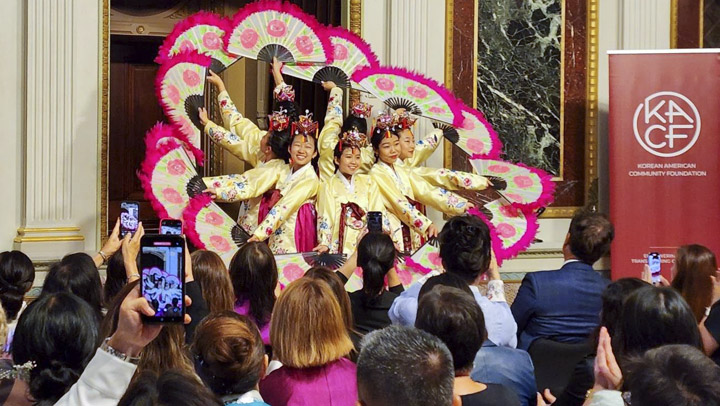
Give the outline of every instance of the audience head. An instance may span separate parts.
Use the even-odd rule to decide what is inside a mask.
[[[151,371],[160,374],[170,371],[183,371],[189,373],[193,372],[194,368],[185,344],[185,331],[184,326],[175,324],[164,325],[157,337],[142,350],[137,368],[137,372]]]
[[[472,368],[475,357],[487,337],[484,316],[473,295],[456,288],[444,286],[436,286],[419,298],[418,308],[415,326],[441,339],[446,345],[452,355],[455,370],[456,374],[467,375]]]
[[[679,247],[675,257],[675,262],[672,269],[673,271],[672,287],[676,289],[685,299],[688,303],[698,323],[705,317],[705,309],[712,304],[713,294],[713,284],[711,278],[716,276],[718,267],[715,255],[707,248],[701,245],[694,244]]]
[[[308,278],[301,278],[288,285],[278,299],[271,322],[270,337],[273,347],[273,354],[282,364],[291,368],[305,368],[325,365],[348,355],[354,348],[343,319],[342,312],[333,292],[325,281]]]
[[[0,302],[6,313],[8,321],[15,320],[22,306],[24,296],[31,288],[35,278],[35,269],[32,262],[28,256],[19,251],[5,251],[0,254]]]
[[[198,375],[203,381],[216,395],[223,396],[233,394],[242,394],[255,389],[267,366],[267,358],[264,351],[264,346],[258,328],[251,319],[231,311],[226,311],[218,313],[212,313],[197,327],[192,347],[195,358],[195,369]]]
[[[600,326],[605,326],[608,330],[609,335],[613,337],[616,330],[616,326],[619,321],[625,299],[632,293],[638,289],[650,286],[645,282],[637,278],[621,278],[609,284],[602,293],[602,306]]]
[[[626,382],[631,394],[631,401],[633,406],[678,405],[693,406],[720,406],[720,367],[695,347],[687,345],[667,345],[647,351],[642,357],[635,358],[629,362]]]
[[[341,279],[335,272],[323,267],[313,267],[307,271],[303,277],[325,281],[329,285],[335,296],[342,312],[344,322],[348,331],[352,331],[354,324],[353,322],[352,307],[348,293]]]
[[[613,338],[613,348],[618,356],[620,366],[623,367],[623,362],[630,357],[643,354],[647,350],[668,344],[686,344],[702,349],[700,335],[696,321],[688,305],[679,293],[671,288],[661,288],[648,286],[636,290],[624,301],[620,319],[616,326],[616,332]]]
[[[457,274],[470,285],[489,269],[492,255],[490,233],[488,226],[478,217],[470,215],[452,217],[444,226],[438,237],[440,245],[439,252],[444,268],[447,272]]]
[[[614,237],[614,228],[612,224],[605,215],[584,210],[580,210],[572,218],[565,246],[569,249],[569,253],[582,262],[591,265],[593,264],[609,251],[611,243]]]
[[[370,333],[363,339],[357,365],[357,384],[360,403],[365,406],[393,406],[402,405],[425,406],[441,406],[460,405],[459,397],[453,397],[454,372],[452,355],[440,339],[428,333],[418,329],[393,325]]]
[[[100,345],[104,340],[112,335],[117,329],[120,310],[122,303],[128,295],[140,282],[140,279],[128,283],[116,294],[111,303],[108,304],[106,313],[100,323],[99,332],[99,340],[98,345]]]
[[[123,396],[118,402],[118,406],[135,406],[139,405],[146,406],[223,406],[222,402],[191,374],[187,372],[171,371],[160,373],[145,371],[137,376],[132,382]]]
[[[465,280],[453,273],[448,273],[446,272],[441,274],[431,277],[422,285],[418,295],[418,301],[428,292],[430,292],[435,286],[443,286],[456,288],[461,290],[464,292],[474,296],[472,291]]]
[[[95,352],[98,333],[98,320],[94,311],[88,303],[69,292],[45,293],[30,304],[20,317],[15,333],[11,352],[15,365],[21,365],[32,361],[36,366],[31,370],[28,383],[30,394],[38,405],[53,405],[76,382]]]
[[[267,244],[260,242],[250,242],[241,247],[231,260],[229,267],[229,272],[235,295],[236,304],[241,304],[245,301],[249,302],[250,314],[259,325],[263,325],[269,322],[276,300],[275,291],[278,281],[277,267],[274,256]]]
[[[396,256],[396,249],[390,236],[383,233],[367,233],[361,240],[358,245],[357,252],[357,264],[363,271],[363,291],[369,298],[374,298],[379,296],[384,288],[385,281],[385,277],[390,270],[394,267]]]
[[[47,275],[43,285],[42,294],[61,292],[63,291],[72,293],[83,299],[94,309],[99,321],[102,317],[103,296],[102,285],[99,273],[92,258],[88,255],[83,253],[76,253],[65,256],[60,262],[53,265]]]
[[[191,254],[192,269],[194,278],[201,288],[202,295],[206,302],[210,313],[220,312],[226,310],[233,310],[235,299],[232,283],[229,273],[222,259],[214,252],[206,250],[197,250]]]
[[[103,303],[106,308],[110,305],[115,297],[127,283],[127,276],[123,260],[122,250],[118,250],[108,259],[106,271],[106,279],[103,288]]]

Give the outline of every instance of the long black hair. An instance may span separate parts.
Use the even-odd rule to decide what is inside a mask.
[[[42,293],[68,292],[72,293],[85,300],[94,310],[98,319],[102,319],[103,294],[102,285],[99,273],[92,258],[88,255],[83,253],[76,253],[65,256],[60,262],[55,264],[51,267],[43,285]]]
[[[29,305],[20,317],[14,336],[11,352],[16,366],[34,361],[35,367],[30,371],[29,390],[37,405],[43,406],[55,404],[70,388],[77,380],[95,352],[98,334],[98,320],[94,311],[88,303],[69,292],[43,294]]]
[[[5,251],[0,254],[0,302],[6,313],[8,321],[14,320],[22,306],[25,293],[31,288],[35,277],[35,269],[33,264],[29,257],[20,251]]]
[[[249,304],[249,314],[254,318],[255,322],[261,326],[269,322],[276,299],[274,291],[278,281],[277,267],[274,256],[265,242],[252,242],[243,245],[233,257],[229,266],[229,271],[236,299],[239,304],[247,300]]]
[[[103,300],[105,308],[108,308],[116,295],[120,292],[127,282],[127,276],[124,264],[124,258],[123,260],[122,250],[119,250],[108,259],[106,271],[106,280],[103,289]]]
[[[363,291],[368,299],[374,299],[380,295],[384,286],[384,280],[385,276],[394,265],[396,257],[396,250],[392,240],[388,235],[381,233],[369,233],[363,237],[358,246],[358,266],[362,268],[363,272]]]

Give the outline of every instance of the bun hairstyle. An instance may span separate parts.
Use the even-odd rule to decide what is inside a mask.
[[[342,129],[343,133],[347,132],[354,128],[358,131],[364,134],[367,134],[368,128],[367,123],[367,119],[371,117],[372,106],[369,103],[357,102],[353,104],[350,110],[350,114],[344,119]]]
[[[209,388],[217,395],[241,394],[252,390],[260,380],[264,366],[264,345],[256,324],[249,318],[231,311],[210,314],[197,328],[192,346],[192,350],[196,357],[195,369],[198,375]]]
[[[22,306],[25,293],[31,288],[35,277],[35,269],[33,264],[29,257],[20,251],[5,251],[0,254],[0,302],[6,313],[8,322],[14,320]]]
[[[440,245],[439,253],[444,267],[447,272],[455,273],[469,283],[475,281],[479,275],[483,274],[489,269],[491,257],[491,240],[488,226],[478,217],[470,215],[462,215],[451,218],[444,226],[438,237]]]
[[[363,272],[363,291],[367,298],[374,299],[380,295],[384,286],[385,277],[388,272],[394,265],[396,257],[396,250],[392,240],[388,235],[381,233],[369,233],[363,237],[358,246],[358,266],[362,268]]]

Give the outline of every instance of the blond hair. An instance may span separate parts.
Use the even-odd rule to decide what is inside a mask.
[[[289,285],[280,296],[275,306],[271,322],[270,337],[276,357],[283,365],[293,368],[306,368],[324,365],[348,355],[354,348],[346,328],[341,309],[333,292],[327,283],[318,279],[300,278]]]

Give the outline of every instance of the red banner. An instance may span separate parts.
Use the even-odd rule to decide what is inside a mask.
[[[612,278],[639,277],[649,252],[660,252],[662,261],[662,274],[669,280],[676,247],[691,243],[703,244],[720,255],[720,53],[700,50],[685,50],[653,53],[611,53],[610,61],[609,151],[610,213],[616,232],[611,251]]]

